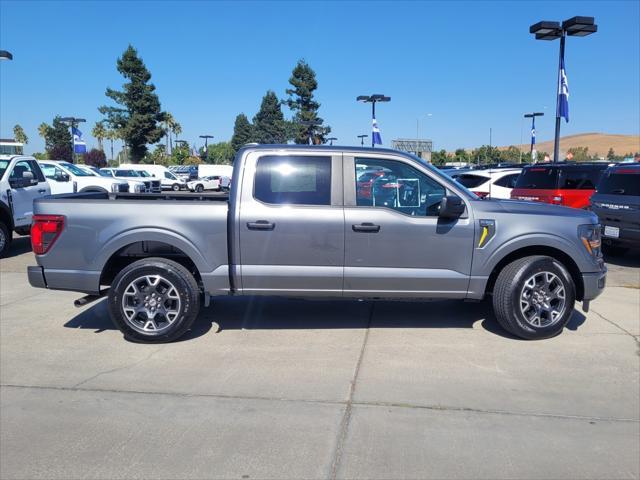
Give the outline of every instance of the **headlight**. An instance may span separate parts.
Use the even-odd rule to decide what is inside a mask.
[[[118,193],[119,189],[119,184],[117,183],[112,183],[111,186],[111,192],[114,193]]]
[[[144,185],[139,184],[135,184],[134,188],[134,192],[137,193],[141,193],[143,192],[145,188]]]
[[[601,256],[601,228],[600,224],[588,224],[578,226],[578,235],[582,243],[589,254],[596,258]]]

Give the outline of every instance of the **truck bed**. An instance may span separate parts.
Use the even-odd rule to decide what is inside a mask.
[[[141,253],[172,257],[181,255],[190,258],[199,272],[204,289],[214,295],[229,291],[227,236],[228,195],[216,194],[132,194],[77,193],[51,196],[38,199],[34,202],[34,215],[64,215],[64,229],[47,254],[36,257],[39,265],[47,267],[43,272],[46,283],[57,288],[93,293],[98,292],[105,279],[100,276],[107,265],[119,256],[134,257]]]

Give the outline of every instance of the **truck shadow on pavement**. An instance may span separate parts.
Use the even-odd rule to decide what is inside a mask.
[[[424,328],[443,329],[447,328],[468,329],[477,324],[486,331],[509,339],[520,340],[503,330],[493,316],[490,301],[471,303],[449,300],[426,302],[417,302],[318,300],[305,300],[270,297],[222,297],[215,300],[209,308],[202,308],[199,316],[191,330],[177,342],[192,340],[206,334],[212,330],[222,332],[226,330],[331,329],[386,328]],[[64,326],[70,328],[92,329],[97,333],[116,329],[109,317],[104,299],[70,319]],[[566,328],[575,331],[585,322],[585,316],[576,309]]]
[[[16,257],[31,251],[32,250],[30,236],[18,236],[13,238],[10,247],[7,252],[3,258],[7,258]]]

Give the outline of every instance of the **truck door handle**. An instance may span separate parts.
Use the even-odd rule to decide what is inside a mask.
[[[247,222],[247,228],[251,230],[272,230],[275,228],[275,224],[265,220],[259,220],[255,222]]]
[[[46,193],[46,189],[39,189],[38,192],[42,194]]]
[[[363,232],[376,233],[380,231],[380,225],[376,225],[372,223],[361,223],[363,224],[356,225],[352,225],[352,230],[356,232]]]

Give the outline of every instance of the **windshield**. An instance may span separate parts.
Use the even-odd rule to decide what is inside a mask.
[[[624,169],[620,169],[614,170],[605,174],[598,185],[597,192],[603,194],[607,194],[631,196],[640,196],[640,168],[631,169]]]
[[[557,189],[557,174],[558,170],[556,168],[534,167],[532,168],[524,168],[516,183],[515,188],[528,189]]]
[[[9,164],[9,160],[0,160],[0,179],[3,177],[7,169]]]
[[[76,176],[83,177],[94,176],[94,175],[79,167],[73,164],[65,162],[58,162],[59,166]]]
[[[120,177],[139,177],[142,176],[137,174],[139,173],[133,170],[116,170],[115,172],[115,176]]]

